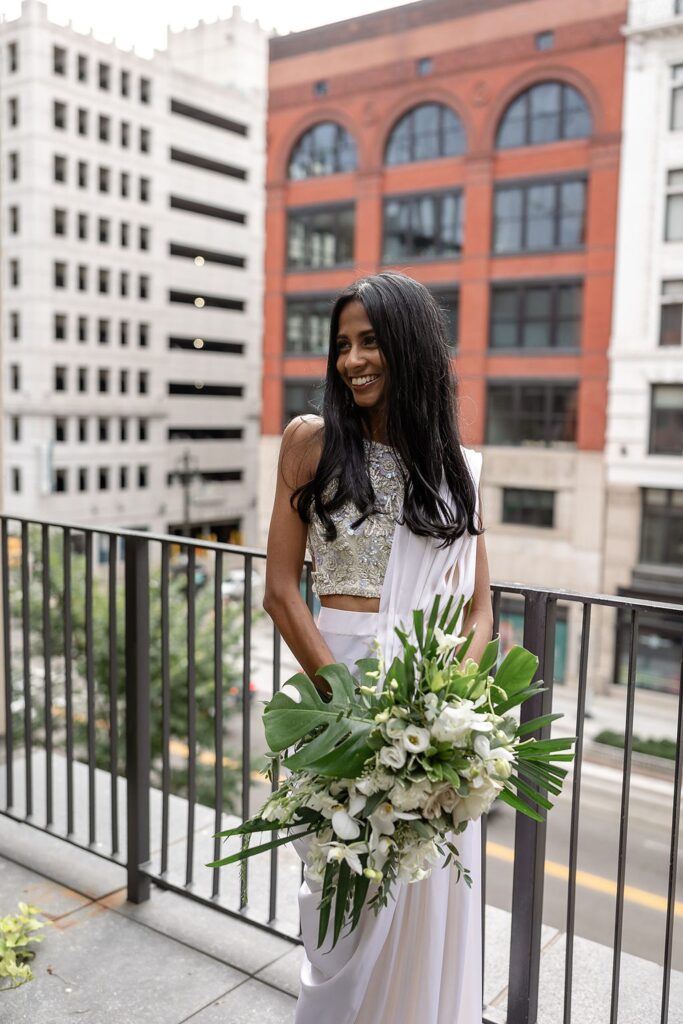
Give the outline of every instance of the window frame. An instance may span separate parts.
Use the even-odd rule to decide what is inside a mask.
[[[529,377],[511,378],[497,378],[493,377],[486,380],[485,444],[493,447],[518,448],[530,447],[537,448],[550,448],[561,446],[575,450],[578,442],[578,401],[580,397],[580,379],[573,377],[533,378]],[[512,394],[513,421],[518,429],[514,439],[503,442],[491,440],[491,422],[490,418],[491,392],[495,390],[510,389]],[[544,439],[524,438],[520,436],[521,413],[523,404],[523,392],[525,388],[540,388],[545,388],[543,417]],[[562,390],[573,391],[576,396],[576,406],[574,418],[574,436],[572,440],[553,440],[552,435],[552,400],[554,393]]]
[[[501,491],[501,524],[510,525],[546,530],[555,528],[556,490],[546,488],[502,486]],[[531,496],[535,497],[542,495],[550,495],[549,522],[540,521],[543,517],[542,513],[548,511],[539,505],[533,506],[533,501],[526,500]],[[508,499],[512,493],[520,495],[519,510],[520,518],[511,518],[509,514],[511,507]],[[537,521],[533,520],[534,513],[538,514]]]
[[[382,219],[381,264],[385,266],[395,266],[406,261],[413,263],[452,262],[462,259],[464,239],[464,190],[461,185],[454,187],[405,192],[384,195],[382,201]],[[386,244],[386,212],[387,204],[391,202],[410,202],[430,198],[436,200],[436,208],[434,216],[434,224],[440,223],[442,202],[445,197],[454,197],[457,205],[457,232],[459,236],[459,251],[455,254],[446,254],[442,251],[434,254],[423,255],[407,252],[396,258],[388,258],[385,250]],[[411,238],[413,233],[411,228]]]
[[[680,410],[675,410],[680,421],[680,428],[681,440],[680,447],[677,451],[663,450],[654,446],[657,429],[655,421],[657,412],[662,412],[662,408],[656,409],[656,392],[665,392],[677,389],[683,393],[683,383],[651,382],[650,390],[648,445],[648,454],[668,458],[683,458],[683,401]]]
[[[490,356],[507,355],[528,355],[563,353],[577,353],[581,351],[581,337],[583,322],[583,297],[584,279],[579,276],[518,279],[512,278],[489,280],[489,291],[488,342],[487,351]],[[529,321],[526,315],[526,294],[528,289],[548,288],[551,292],[551,305],[550,324],[552,341],[550,345],[540,347],[528,346],[523,343],[524,328]],[[513,289],[519,293],[516,298],[518,306],[516,324],[517,338],[514,346],[493,346],[494,310],[494,293]],[[560,292],[563,287],[578,287],[580,291],[581,308],[578,318],[578,336],[576,344],[571,346],[557,344],[558,329],[561,323],[574,321],[559,316],[559,300]]]
[[[288,208],[287,213],[285,240],[285,257],[284,261],[287,273],[308,272],[320,272],[353,267],[355,262],[356,234],[356,201],[344,201],[336,203],[310,204]],[[289,255],[290,245],[290,229],[293,218],[302,217],[306,220],[313,218],[317,215],[331,213],[339,215],[350,211],[353,217],[351,255],[348,260],[321,265],[313,265],[307,262],[299,265],[291,263]],[[334,230],[335,246],[338,238],[338,217],[336,217]],[[310,244],[310,237],[306,235],[303,246],[307,248]]]
[[[560,142],[577,142],[583,139],[590,139],[594,131],[594,120],[593,113],[587,99],[580,90],[570,83],[557,78],[545,78],[531,84],[511,98],[501,115],[496,128],[494,148],[496,152],[504,152],[512,149],[533,148],[540,146],[554,145]],[[548,85],[559,85],[561,90],[560,96],[559,123],[560,129],[557,137],[539,142],[531,141],[531,126],[533,122],[533,117],[531,113],[531,95],[533,91]],[[589,131],[585,135],[569,136],[565,134],[567,113],[567,96],[571,91],[579,96],[584,105],[590,121]],[[506,118],[513,105],[522,100],[525,100],[524,123],[524,141],[513,145],[501,145],[500,138]]]
[[[645,565],[683,568],[683,562],[678,562],[672,558],[672,547],[673,539],[671,535],[672,522],[679,517],[683,518],[683,501],[680,506],[674,503],[673,498],[674,493],[683,493],[681,489],[671,488],[642,487],[641,492],[641,512],[639,554],[639,564]],[[664,558],[660,561],[654,561],[645,557],[646,514],[648,509],[647,498],[648,492],[663,491],[666,495],[666,503],[662,505],[653,504],[649,506],[651,516],[655,518],[658,535],[664,537]],[[665,509],[665,513],[660,513],[659,509]]]
[[[492,199],[490,253],[492,257],[501,258],[512,257],[529,254],[576,252],[584,252],[586,245],[589,175],[585,172],[567,174],[555,174],[520,178],[500,179],[494,182]],[[529,248],[524,244],[528,231],[528,195],[531,188],[541,185],[551,185],[555,187],[555,201],[553,211],[553,237],[559,237],[559,226],[560,222],[558,198],[560,194],[559,189],[561,185],[579,183],[583,185],[583,212],[582,239],[579,243],[568,246],[555,245],[543,248]],[[497,250],[495,246],[497,221],[496,210],[496,199],[499,194],[514,189],[522,189],[522,209],[520,218],[522,229],[522,246],[514,249]]]

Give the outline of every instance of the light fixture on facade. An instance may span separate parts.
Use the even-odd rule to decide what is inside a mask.
[[[203,266],[205,262],[204,256],[198,255],[194,258],[194,261],[195,265],[199,266]]]
[[[205,301],[203,297],[199,296],[194,299],[194,303],[195,307],[199,308],[203,308],[205,305]]]
[[[201,338],[195,338],[193,342],[193,346],[197,349],[202,349],[204,346],[204,340]]]

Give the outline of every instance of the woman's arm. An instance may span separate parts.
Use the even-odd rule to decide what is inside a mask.
[[[283,435],[277,475],[276,491],[268,538],[265,593],[263,605],[279,630],[285,642],[305,671],[322,692],[329,693],[329,685],[316,675],[319,668],[335,660],[317,628],[312,615],[300,592],[299,588],[306,547],[307,527],[290,503],[291,494],[299,485],[313,477],[320,454],[320,420],[312,417],[302,417],[288,424]]]
[[[489,570],[484,535],[480,533],[477,538],[474,593],[468,605],[462,632],[465,636],[476,625],[475,635],[466,657],[472,657],[478,664],[487,644],[491,640],[493,624],[493,616],[491,600]]]

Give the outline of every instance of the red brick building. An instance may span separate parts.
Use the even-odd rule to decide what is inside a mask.
[[[607,0],[597,6],[590,0],[425,0],[410,5],[271,40],[269,77],[262,490],[267,515],[280,432],[290,416],[310,408],[325,367],[327,315],[335,292],[357,276],[389,267],[403,270],[429,286],[450,318],[459,386],[461,429],[466,443],[484,450],[484,505],[494,577],[588,590],[600,587],[604,490],[603,457],[618,181],[626,0]],[[563,672],[573,672],[570,651]]]

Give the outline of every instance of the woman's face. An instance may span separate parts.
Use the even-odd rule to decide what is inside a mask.
[[[356,404],[365,409],[372,409],[381,405],[386,390],[386,364],[376,341],[375,334],[364,307],[359,300],[349,301],[343,308],[340,317],[336,342],[337,350],[336,367],[344,382],[350,389]]]

